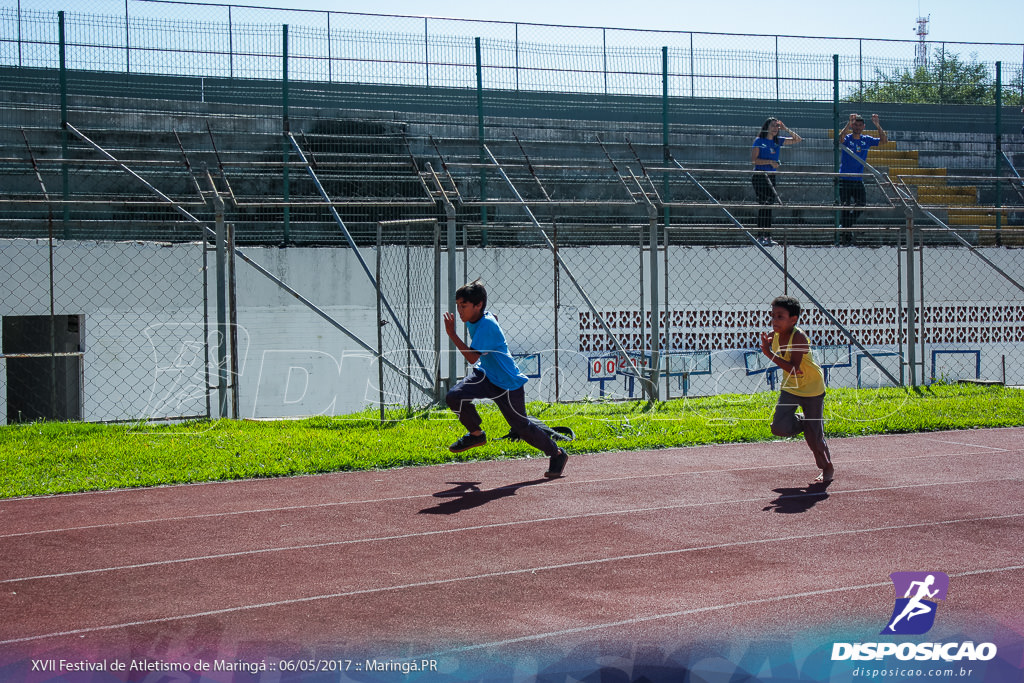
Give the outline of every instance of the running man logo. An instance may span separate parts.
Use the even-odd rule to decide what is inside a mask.
[[[933,627],[937,609],[937,601],[946,598],[950,578],[943,572],[894,572],[890,576],[894,586],[896,597],[894,609],[888,624],[881,634],[892,634],[915,635],[924,634]]]

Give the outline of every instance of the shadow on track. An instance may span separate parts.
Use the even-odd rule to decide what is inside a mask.
[[[780,495],[762,510],[785,514],[796,514],[806,512],[819,503],[828,498],[827,490],[832,482],[816,482],[803,487],[772,489]]]
[[[552,481],[551,479],[542,478],[508,485],[484,491],[479,488],[480,482],[449,482],[454,488],[432,494],[436,498],[449,498],[433,507],[422,509],[419,514],[453,514],[481,506],[496,500],[515,495],[520,488],[536,485]]]

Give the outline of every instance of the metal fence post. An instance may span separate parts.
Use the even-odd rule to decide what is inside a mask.
[[[228,5],[228,36],[229,78],[234,79],[234,68],[233,29],[232,6]]]
[[[995,204],[996,212],[995,245],[1002,246],[1002,209],[1002,184],[1000,179],[1002,172],[1002,155],[1001,116],[1002,103],[1001,90],[1001,61],[997,61],[995,74]]]
[[[476,76],[476,93],[478,129],[478,140],[480,148],[480,161],[482,165],[487,159],[484,148],[485,142],[485,135],[483,105],[483,88],[481,42],[480,38],[476,36],[475,42]],[[488,221],[488,212],[486,206],[481,206],[481,222],[483,226],[481,233],[481,246],[486,246],[488,241],[487,225]],[[487,201],[486,180],[486,169],[482,167],[480,171],[481,201]]]
[[[231,380],[230,384],[232,408],[231,415],[234,420],[239,418],[239,378],[237,325],[237,302],[235,268],[235,236],[233,223],[227,223],[227,230],[228,314],[230,336],[229,341],[230,347],[230,372]]]
[[[377,360],[378,380],[379,416],[382,424],[385,419],[384,370],[383,357],[384,353],[383,342],[383,318],[381,302],[382,296],[381,290],[379,286],[376,291],[377,339]],[[382,223],[377,221],[376,244],[376,280],[379,284],[381,280],[382,245]]]
[[[19,0],[16,11],[17,11],[17,29],[18,63],[19,68],[23,67],[22,40],[22,23],[21,4]]]
[[[662,55],[663,80],[662,87],[662,135],[663,161],[667,164],[670,158],[669,133],[669,73],[668,46],[662,46]],[[663,183],[662,198],[665,203],[670,202],[669,189],[669,172],[662,173]],[[670,209],[666,204],[663,208],[664,225],[668,226],[670,222]]]
[[[858,101],[863,102],[864,90],[863,63],[863,39],[858,39]]]
[[[671,400],[671,373],[672,369],[670,363],[672,346],[671,335],[671,315],[669,305],[670,298],[669,267],[670,226],[667,222],[663,229],[663,245],[664,251],[663,255],[664,277],[664,300],[663,304],[665,316],[662,338],[664,339],[665,353],[666,387],[665,400]]]
[[[440,365],[441,361],[441,328],[442,324],[441,313],[441,305],[442,289],[440,236],[441,230],[439,221],[434,221],[432,239],[434,274],[434,285],[433,318],[432,322],[434,335],[433,336],[434,367],[433,371],[434,381],[434,402],[440,403],[442,395],[439,385],[441,381]]]
[[[125,54],[126,58],[125,69],[126,74],[130,72],[130,39],[129,16],[129,9],[128,0],[125,0]]]
[[[410,226],[405,224],[405,289],[407,293],[405,299],[405,327],[407,331],[411,330],[411,309],[412,305],[410,293],[412,288],[411,277],[411,239]],[[412,388],[411,379],[406,377],[406,416],[412,416]],[[410,335],[406,337],[406,367],[412,368],[413,343]]]
[[[944,83],[946,64],[946,55],[945,44],[942,42],[940,50],[939,77],[939,104],[944,104],[945,92]]]
[[[896,274],[896,295],[895,338],[897,349],[902,344],[904,325],[902,312],[903,300],[903,288],[904,284],[903,271],[903,260],[902,260],[904,229],[897,230],[895,260]],[[906,378],[906,364],[901,362],[899,380],[900,386],[905,386]]]
[[[913,258],[915,238],[914,233],[914,220],[912,214],[907,216],[906,230],[907,234],[906,276],[907,286],[907,364],[909,368],[909,378],[910,386],[917,386],[916,373],[916,325],[915,278],[915,271]]]
[[[651,382],[651,400],[657,402],[660,394],[660,352],[659,285],[658,250],[659,241],[658,232],[658,219],[656,206],[649,204],[650,222],[649,246],[651,294],[650,310],[651,314],[650,346],[651,350],[650,378]]]
[[[68,139],[67,79],[65,15],[64,11],[58,11],[59,72],[60,103],[61,113],[61,155],[62,163],[61,167],[62,189],[62,212],[63,234],[64,239],[71,239],[69,196]]]
[[[515,89],[517,93],[520,88],[520,53],[519,30],[519,24],[517,21],[514,26],[515,36],[514,45],[515,43],[515,63],[516,85]]]
[[[832,54],[833,68],[833,172],[838,173],[840,166],[841,148],[841,140],[839,140],[840,125],[840,117],[839,104],[840,100],[839,69],[839,54]],[[840,211],[833,211],[833,227],[836,232],[834,238],[837,244],[839,240],[839,233]],[[838,206],[840,198],[838,177],[833,177],[833,203]]]
[[[218,391],[218,418],[223,419],[228,418],[228,405],[227,386],[228,382],[227,345],[228,332],[227,325],[227,311],[226,252],[225,248],[226,238],[224,215],[224,200],[217,191],[211,176],[207,172],[207,178],[211,186],[215,215],[215,247],[217,318],[217,369]]]
[[[775,73],[776,95],[776,100],[781,101],[780,81],[779,64],[778,36],[776,34],[775,39],[775,51],[774,55],[775,61]]]
[[[447,221],[446,240],[448,256],[447,263],[447,278],[448,286],[446,311],[454,316],[456,311],[454,299],[454,295],[457,288],[457,240],[456,211],[454,206],[451,202],[445,201],[445,210]],[[454,345],[449,339],[448,344],[448,375],[445,393],[456,385],[457,369],[458,354]]]
[[[554,349],[554,395],[556,404],[560,399],[560,335],[559,320],[560,298],[560,271],[558,263],[558,222],[553,220],[553,264],[553,293]]]
[[[639,301],[638,305],[639,325],[639,334],[638,351],[641,355],[637,363],[638,374],[644,372],[643,355],[647,342],[646,303],[646,276],[644,259],[645,227],[640,223],[637,234],[638,258],[638,291]],[[647,204],[649,219],[654,210],[649,204]]]
[[[283,200],[284,204],[283,211],[283,240],[286,245],[290,243],[290,208],[288,204],[290,200],[289,163],[291,150],[290,140],[289,101],[288,66],[288,24],[283,24],[282,29],[282,106],[283,156]]]
[[[602,52],[603,66],[604,94],[608,95],[608,73],[607,50],[607,29],[602,27]]]
[[[690,52],[689,56],[690,65],[691,97],[695,97],[695,76],[694,49],[693,32],[690,32],[689,36],[690,40]]]

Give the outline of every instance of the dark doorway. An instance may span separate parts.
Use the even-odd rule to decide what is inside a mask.
[[[8,424],[42,419],[66,421],[82,419],[82,392],[83,374],[82,355],[84,331],[84,316],[79,315],[4,316],[2,320],[2,339],[0,349],[6,357],[7,383],[7,420]]]

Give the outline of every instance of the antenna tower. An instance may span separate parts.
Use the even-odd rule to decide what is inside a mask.
[[[929,32],[928,28],[928,24],[930,20],[930,15],[925,17],[919,16],[917,19],[917,24],[916,33],[918,37],[918,42],[915,48],[915,67],[920,68],[928,68],[928,50],[926,38]]]

